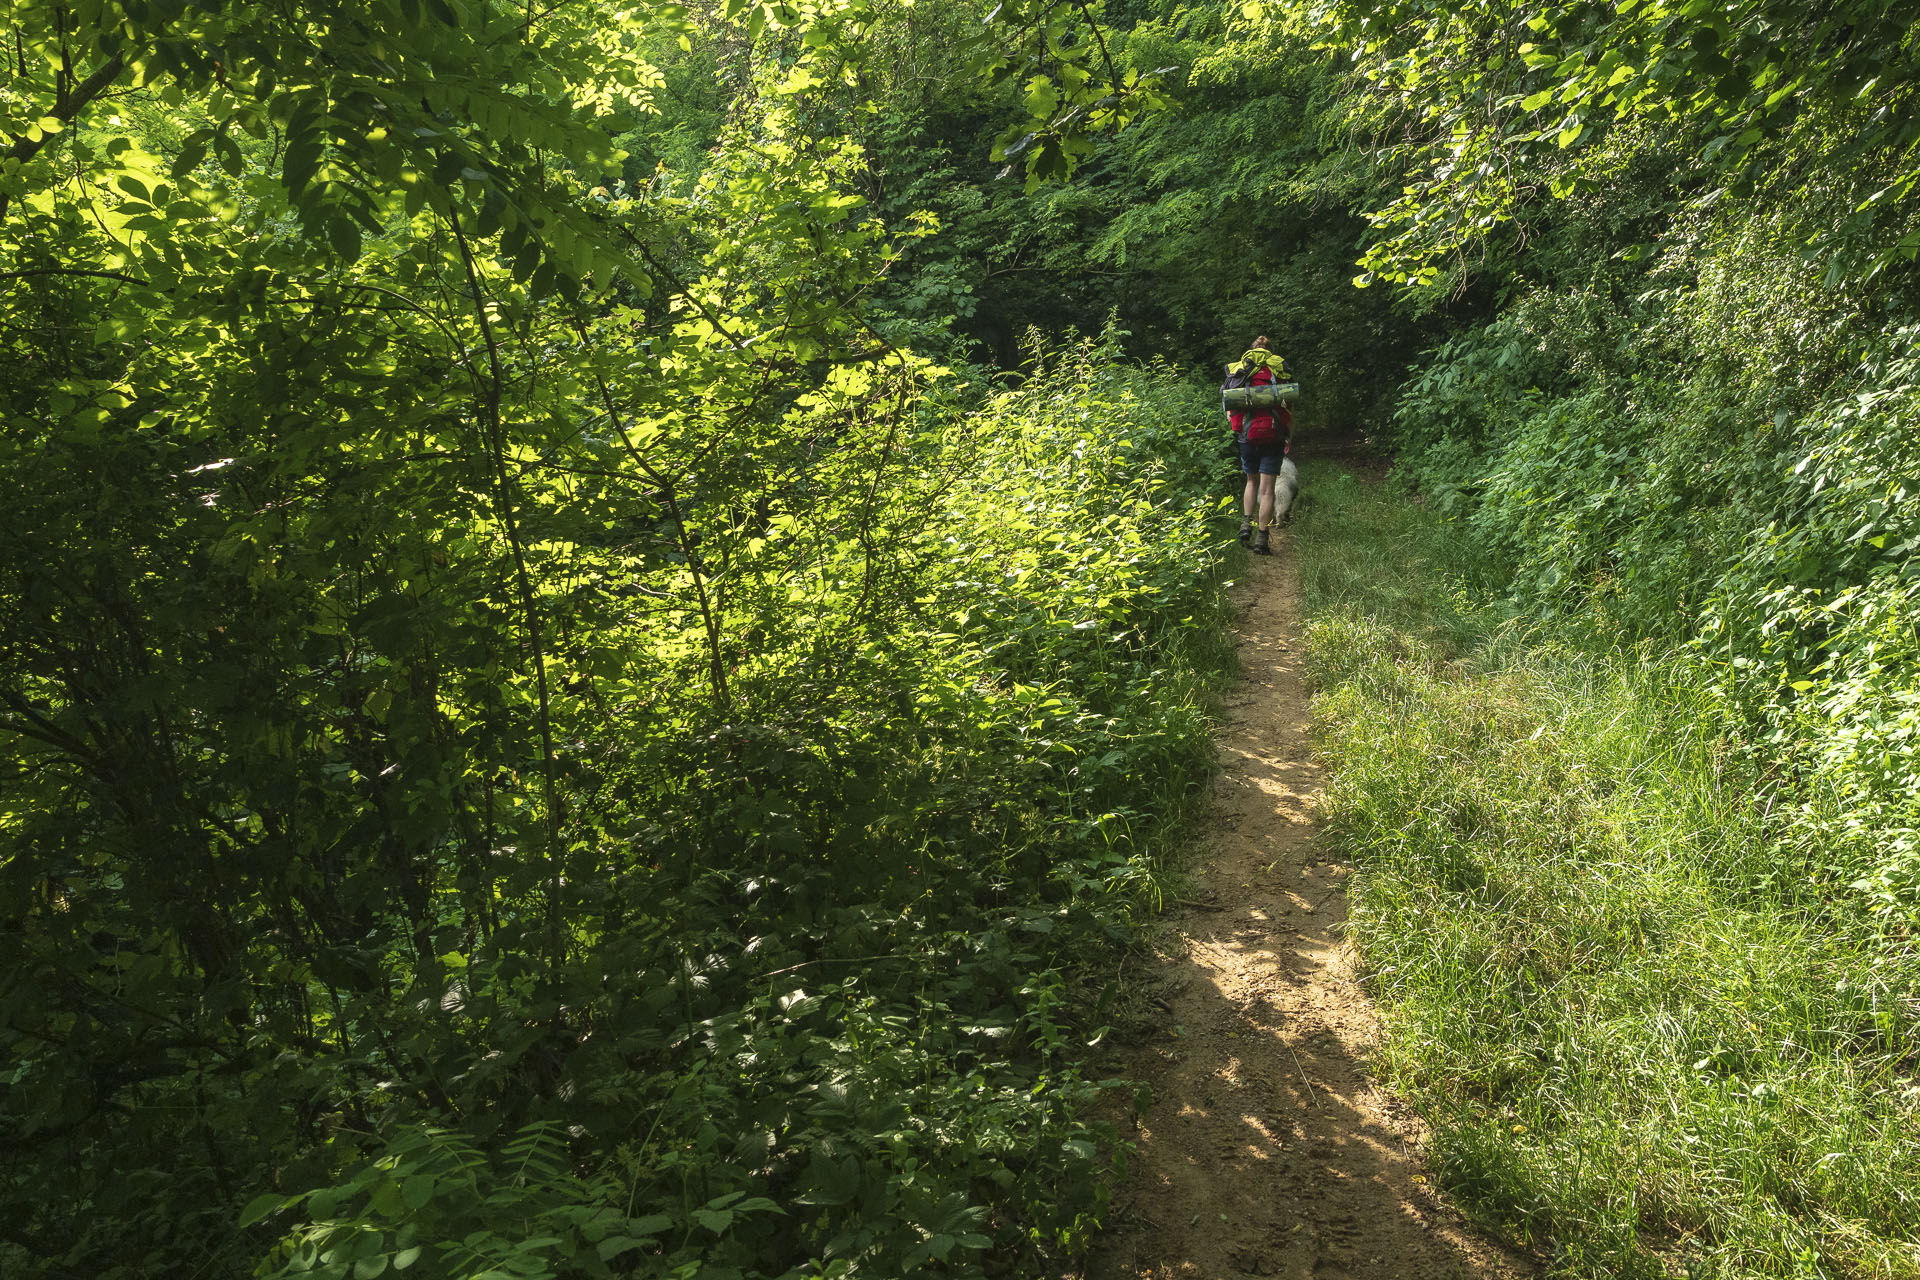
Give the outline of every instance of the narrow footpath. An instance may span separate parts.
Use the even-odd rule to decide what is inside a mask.
[[[1376,1090],[1362,1067],[1378,1028],[1343,937],[1346,867],[1316,837],[1314,809],[1324,776],[1310,749],[1298,571],[1283,537],[1272,558],[1255,557],[1238,591],[1238,640],[1245,678],[1228,696],[1209,816],[1195,851],[1195,903],[1174,916],[1166,953],[1147,982],[1148,999],[1162,1010],[1161,1031],[1131,1053],[1130,1069],[1153,1090],[1132,1137],[1138,1149],[1116,1198],[1113,1228],[1089,1260],[1089,1280],[1225,1280],[1244,1276],[1368,1280],[1510,1280],[1532,1269],[1468,1233],[1427,1181],[1416,1153],[1421,1138],[1415,1117]]]

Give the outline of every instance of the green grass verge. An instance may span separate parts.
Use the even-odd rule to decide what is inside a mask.
[[[1880,936],[1808,887],[1801,858],[1775,839],[1765,797],[1781,794],[1763,745],[1751,745],[1683,662],[1655,651],[1624,652],[1590,633],[1522,624],[1503,602],[1499,578],[1458,531],[1396,489],[1343,476],[1317,484],[1293,542],[1302,558],[1318,743],[1333,770],[1326,810],[1332,831],[1357,861],[1350,928],[1385,1020],[1376,1071],[1430,1120],[1435,1173],[1487,1227],[1548,1257],[1553,1276],[1920,1276],[1920,1088],[1916,1088],[1915,959],[1909,942]]]

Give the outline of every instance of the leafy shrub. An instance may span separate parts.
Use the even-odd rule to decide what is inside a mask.
[[[1798,254],[1790,232],[1804,215],[1765,207],[1720,215],[1678,214],[1666,254],[1645,268],[1639,296],[1623,305],[1621,268],[1578,267],[1547,249],[1545,259],[1583,283],[1522,291],[1494,320],[1439,347],[1405,387],[1394,427],[1402,472],[1443,512],[1463,518],[1502,562],[1512,598],[1547,615],[1584,620],[1597,635],[1685,641],[1719,672],[1721,694],[1753,722],[1779,791],[1775,807],[1795,814],[1798,871],[1904,929],[1920,918],[1909,741],[1920,662],[1910,638],[1916,540],[1910,513],[1916,336],[1910,324],[1868,321],[1862,296],[1838,290]]]
[[[1707,606],[1700,642],[1701,650],[1723,664],[1731,696],[1766,718],[1789,757],[1806,770],[1799,839],[1806,863],[1818,876],[1864,893],[1875,908],[1908,929],[1920,923],[1920,788],[1915,735],[1920,726],[1920,521],[1913,498],[1920,457],[1910,426],[1920,408],[1920,331],[1909,328],[1891,332],[1867,363],[1853,393],[1827,402],[1791,424],[1803,456],[1781,480],[1778,516],[1754,530]]]
[[[754,688],[765,718],[703,725],[698,788],[648,784],[642,851],[597,905],[604,931],[573,923],[580,953],[557,982],[527,985],[508,954],[458,966],[426,1000],[415,1043],[434,1046],[455,1116],[362,1098],[378,1137],[339,1134],[304,1163],[319,1187],[260,1198],[253,1213],[297,1215],[272,1257],[274,1275],[421,1268],[416,1274],[715,1276],[977,1274],[990,1249],[1032,1273],[1054,1268],[1083,1248],[1103,1209],[1116,1135],[1083,1116],[1102,1086],[1080,1076],[1075,1047],[1100,1037],[1088,957],[1130,942],[1158,899],[1162,852],[1211,751],[1203,691],[1228,660],[1218,576],[1225,552],[1212,485],[1211,401],[1165,373],[1124,364],[1111,337],[1054,351],[1037,342],[1027,376],[965,419],[929,420],[909,448],[960,450],[968,460],[897,557],[902,607],[845,668],[785,664],[771,653]]]

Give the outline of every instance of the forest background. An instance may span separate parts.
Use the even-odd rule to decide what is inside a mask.
[[[1549,1045],[1429,1097],[1468,1135],[1447,1170],[1491,1223],[1578,1273],[1903,1274],[1915,1131],[1913,927],[1920,903],[1916,594],[1915,33],[1892,2],[1550,3],[526,5],[388,0],[293,6],[237,0],[12,0],[0,176],[5,508],[0,514],[0,940],[10,981],[0,999],[0,1268],[11,1274],[877,1275],[1042,1273],[1071,1267],[1102,1217],[1116,1146],[1096,1115],[1098,1050],[1208,757],[1207,691],[1225,674],[1223,458],[1207,387],[1218,364],[1265,331],[1312,391],[1300,427],[1368,430],[1427,504],[1465,529],[1448,588],[1561,644],[1657,664],[1711,721],[1709,766],[1738,781],[1742,856],[1708,868],[1733,899],[1790,914],[1821,942],[1820,1005],[1794,1053],[1853,1082],[1831,1098],[1882,1144],[1765,1155],[1744,1236],[1713,1199],[1606,1187],[1481,1176],[1552,1150],[1512,1137],[1520,1086],[1569,1070]],[[1673,1053],[1723,1103],[1770,1115],[1737,1025]],[[1520,956],[1515,1000],[1606,960],[1598,946]],[[1495,892],[1454,862],[1433,881],[1463,904]],[[1468,837],[1500,823],[1465,806],[1441,824]]]

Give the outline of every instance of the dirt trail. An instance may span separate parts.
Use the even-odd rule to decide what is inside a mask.
[[[1310,750],[1297,569],[1282,538],[1272,558],[1255,557],[1239,593],[1238,645],[1246,677],[1229,695],[1209,816],[1195,855],[1197,905],[1175,917],[1171,951],[1147,985],[1162,1028],[1127,1064],[1153,1091],[1135,1134],[1138,1152],[1117,1199],[1116,1228],[1089,1259],[1089,1280],[1209,1280],[1232,1277],[1512,1280],[1531,1269],[1465,1232],[1427,1182],[1415,1153],[1420,1137],[1415,1118],[1373,1087],[1362,1066],[1377,1029],[1343,938],[1346,868],[1315,840],[1314,805],[1324,777]]]

